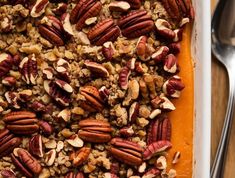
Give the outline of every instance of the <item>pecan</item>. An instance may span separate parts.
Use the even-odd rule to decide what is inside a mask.
[[[102,54],[104,55],[105,59],[110,61],[110,59],[111,61],[115,52],[115,49],[112,42],[108,41],[109,42],[105,42],[103,45],[102,50]]]
[[[128,61],[127,61],[126,65],[132,72],[134,70],[136,66],[135,67],[136,59],[137,58],[132,58]]]
[[[181,27],[180,29],[176,29],[174,30],[175,36],[173,40],[174,42],[178,42],[182,41],[183,30]]]
[[[49,135],[53,132],[53,128],[52,127],[48,122],[40,120],[38,123],[39,126],[42,131],[45,135]]]
[[[46,107],[42,102],[38,101],[34,101],[33,103],[29,105],[30,108],[36,112],[46,112],[47,107],[46,109]]]
[[[0,158],[7,155],[7,154],[11,153],[14,149],[15,148],[21,144],[21,139],[19,137],[15,137],[14,135],[10,133],[8,129],[3,129],[1,130],[0,131]]]
[[[176,56],[172,55],[174,54],[170,54],[168,55],[167,55],[164,61],[164,66],[163,68],[166,72],[171,73],[173,74],[177,72],[178,66],[177,68],[178,63],[177,65],[177,60]]]
[[[168,45],[169,49],[169,52],[175,55],[179,53],[180,53],[180,42],[175,42],[177,43],[171,43]]]
[[[135,102],[130,106],[129,111],[129,121],[132,123],[134,123],[136,120],[139,113],[139,106],[138,102]]]
[[[11,55],[6,53],[1,53],[0,56],[0,77],[2,77],[9,72],[12,68],[14,64],[14,61]]]
[[[144,78],[144,82],[145,82],[150,93],[150,98],[152,99],[156,97],[157,96],[155,83],[154,80],[154,76],[152,75],[144,75],[143,80]]]
[[[4,17],[1,21],[0,25],[1,29],[0,27],[0,32],[7,33],[11,32],[13,29],[13,19],[9,17]]]
[[[167,55],[169,51],[169,48],[166,46],[161,46],[159,47],[158,47],[154,53],[153,53],[151,57],[154,61],[158,63],[159,62],[163,61]]]
[[[82,172],[76,172],[78,173],[70,172],[66,174],[64,178],[84,178],[84,176]]]
[[[171,142],[170,142],[166,140],[159,140],[161,141],[154,142],[148,145],[144,151],[143,154],[143,159],[146,160],[150,159],[152,157],[157,154],[159,154],[171,148],[172,146]]]
[[[123,36],[130,38],[135,38],[149,33],[153,30],[154,24],[154,23],[150,15],[147,14],[147,11],[143,10],[139,10],[137,11],[131,12],[125,16],[124,16],[119,20],[117,24],[121,28]]]
[[[167,80],[163,85],[163,92],[167,95],[174,98],[179,98],[180,96],[181,91],[183,90],[185,86],[184,85],[182,82],[180,77],[175,75],[175,76],[172,77]]]
[[[99,93],[102,98],[104,98],[104,100],[107,100],[109,96],[110,92],[105,86],[103,86],[99,89]]]
[[[143,178],[150,178],[155,177],[159,175],[160,175],[161,172],[159,172],[161,171],[156,168],[152,168],[148,170],[142,177]]]
[[[72,26],[69,19],[70,19],[70,14],[68,13],[64,13],[61,17],[63,27],[65,32],[68,36],[69,39],[70,36],[74,36],[74,32],[73,31]]]
[[[109,172],[105,172],[107,173],[104,173],[104,178],[119,178],[117,175]]]
[[[56,156],[56,150],[54,149],[52,149],[46,153],[45,154],[45,162],[47,166],[52,166],[55,160]]]
[[[113,20],[109,18],[100,22],[91,29],[88,33],[88,37],[92,44],[99,45],[103,45],[105,42],[110,41],[115,41],[120,34],[120,30],[117,25],[115,25]]]
[[[141,6],[141,0],[125,0],[130,4],[131,8],[135,9],[139,9]]]
[[[35,18],[41,16],[45,11],[46,6],[50,3],[49,2],[48,0],[37,0],[32,8],[31,12],[30,13],[31,16]]]
[[[70,78],[69,74],[70,76],[69,70],[70,72],[70,64],[65,60],[61,58],[55,63],[54,64],[54,69],[55,69],[57,73],[57,77],[69,83],[70,82]],[[51,70],[50,68],[49,70]]]
[[[165,170],[167,168],[167,164],[166,157],[165,156],[161,156],[156,160],[155,164],[155,168],[156,167],[161,170]]]
[[[122,68],[119,73],[119,84],[122,89],[127,90],[129,81],[128,78],[129,80],[129,76],[131,73],[130,69],[126,66]]]
[[[81,148],[79,147],[83,147],[84,143],[83,140],[80,139],[77,134],[73,134],[75,135],[70,136],[70,138],[66,140],[71,146]]]
[[[55,9],[54,7],[52,10],[56,15],[61,15],[65,13],[67,9],[68,5],[66,3],[62,2],[60,3],[58,3]]]
[[[127,95],[124,100],[123,102],[123,106],[129,106],[132,101],[138,99],[139,93],[139,84],[137,80],[134,79],[129,82]]]
[[[82,147],[81,149],[77,151],[73,151],[70,155],[70,161],[71,159],[74,166],[78,166],[86,162],[88,158],[91,151],[91,148],[87,147]]]
[[[30,139],[29,144],[29,152],[33,155],[41,158],[42,157],[43,157],[42,142],[42,138],[40,134],[36,135],[35,135]]]
[[[5,97],[7,101],[13,108],[18,109],[20,108],[20,102],[19,104],[20,100],[18,94],[19,93],[8,91],[5,93]]]
[[[2,79],[2,84],[6,86],[13,87],[16,83],[16,78],[11,76],[9,76]]]
[[[90,60],[85,60],[85,61],[84,63],[87,68],[91,70],[92,74],[94,71],[94,75],[97,75],[103,77],[108,77],[109,75],[109,73],[106,68],[102,65],[98,63],[89,61]]]
[[[85,109],[86,109],[91,112],[97,111],[101,111],[103,108],[103,102],[104,102],[100,95],[100,94],[98,90],[98,89],[92,86],[84,86],[86,87],[82,87],[80,90],[81,95],[83,95],[85,97],[86,101],[81,103],[81,106]]]
[[[5,178],[16,178],[16,174],[14,173],[12,169],[7,168],[7,169],[2,170],[1,173],[2,177]]]
[[[163,37],[169,39],[174,39],[176,34],[175,33],[171,28],[172,28],[169,22],[164,19],[159,19],[161,18],[157,19],[155,22],[155,25],[157,33],[161,35]]]
[[[53,16],[45,16],[41,21],[41,23],[38,28],[40,33],[42,36],[43,37],[55,45],[61,46],[64,45],[64,29],[62,24],[60,20]]]
[[[105,121],[93,119],[87,119],[80,121],[78,125],[79,125],[80,129],[78,132],[78,136],[84,140],[89,142],[98,143],[103,143],[108,142],[111,138],[111,134],[110,134],[112,131],[111,127],[109,123]]]
[[[110,143],[111,143],[112,146],[109,150],[113,157],[114,157],[118,160],[127,164],[136,166],[141,165],[142,161],[142,155],[143,149],[136,143],[126,140],[119,138],[113,138]]]
[[[63,106],[69,106],[69,105],[71,101],[70,95],[72,94],[73,90],[73,88],[66,82],[62,80],[56,79],[55,81],[51,81],[47,80],[44,81],[44,88],[47,93],[58,103]]]
[[[5,122],[6,126],[7,129],[16,134],[22,134],[29,135],[34,133],[38,131],[39,130],[38,121],[35,114],[33,112],[25,111],[14,111],[16,112],[11,112],[7,114],[3,117],[3,121]]]
[[[112,174],[119,174],[120,169],[119,164],[118,162],[114,162],[111,164],[110,171]]]
[[[19,147],[16,151],[16,155],[12,153],[11,156],[12,161],[15,166],[27,177],[33,177],[33,174],[39,175],[42,170],[42,168],[40,164],[27,150],[20,148]]]
[[[122,1],[113,1],[115,2],[111,2],[109,5],[109,9],[110,11],[125,12],[129,10],[130,8],[130,4],[128,2]]]
[[[36,81],[38,74],[37,61],[34,54],[32,56],[23,58],[24,59],[20,62],[19,67],[21,74],[22,74],[22,78],[27,84],[31,84],[35,85],[36,83]]]
[[[130,137],[134,135],[134,131],[132,127],[132,126],[128,127],[125,127],[121,128],[119,132],[121,136],[122,135],[124,137]]]
[[[153,52],[147,42],[147,37],[145,36],[141,36],[138,40],[136,48],[136,52],[138,56],[142,61],[146,61],[149,60]]]
[[[184,17],[188,17],[192,19],[193,19],[195,15],[194,10],[192,6],[191,0],[162,0],[164,7],[167,11],[171,18],[178,20],[180,20]]]
[[[86,19],[97,16],[101,10],[102,6],[101,2],[94,0],[82,0],[78,2],[78,3],[71,12],[70,16],[70,20],[72,24],[75,24],[76,22],[76,29],[80,31],[84,26],[85,24]]]

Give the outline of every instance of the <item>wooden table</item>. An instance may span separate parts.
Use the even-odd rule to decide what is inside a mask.
[[[219,141],[222,128],[225,114],[226,110],[228,95],[228,83],[227,74],[224,68],[215,58],[216,57],[212,57],[212,111],[212,128],[211,135],[212,133],[211,162],[211,164],[214,158],[217,147]],[[235,178],[235,126],[235,122],[233,124],[228,151],[228,153],[225,166],[225,171],[224,178]],[[210,9],[214,9],[216,0],[212,0],[211,4],[212,8]],[[235,121],[235,117],[234,120]]]

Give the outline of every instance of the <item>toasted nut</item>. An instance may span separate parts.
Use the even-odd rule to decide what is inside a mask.
[[[16,84],[16,80],[15,77],[9,76],[10,77],[6,77],[2,79],[2,84],[8,86],[12,87]]]
[[[16,178],[16,175],[14,171],[13,173],[13,170],[9,168],[5,169],[4,168],[1,172],[2,177],[5,178]]]
[[[112,11],[125,12],[129,10],[130,8],[130,4],[128,2],[122,1],[114,1],[115,2],[111,2],[109,5],[109,10]]]
[[[48,122],[40,120],[38,123],[42,131],[45,135],[49,135],[53,132],[53,128],[52,127]]]
[[[88,147],[82,147],[81,149],[75,152],[73,152],[71,153],[70,158],[73,162],[74,167],[75,166],[78,166],[82,164],[87,160],[89,155],[91,151],[92,150]]]
[[[155,165],[158,169],[163,170],[167,168],[167,164],[165,156],[161,156],[156,160],[156,164]]]
[[[169,48],[166,46],[160,46],[162,47],[158,47],[154,53],[152,54],[151,58],[156,62],[161,62],[167,55],[169,51]]]
[[[174,31],[171,28],[171,26],[169,22],[163,19],[160,19],[160,18],[156,20],[155,24],[157,32],[162,36],[169,39],[174,39],[175,35]]]
[[[54,70],[51,68],[47,68],[43,69],[42,73],[43,71],[43,76],[44,78],[49,80],[53,79],[54,75]]]
[[[159,172],[161,171],[156,168],[153,168],[149,170],[141,177],[144,178],[154,178],[159,175],[160,175],[161,172]]]
[[[95,73],[95,75],[97,75],[103,77],[108,77],[109,75],[109,73],[105,67],[102,67],[104,66],[100,64],[95,62],[91,62],[88,60],[87,59],[84,63],[87,68],[91,70],[91,71]]]
[[[11,31],[12,29],[13,31],[13,22],[12,18],[6,17],[4,17],[2,21],[1,19],[0,26],[0,32],[2,32],[6,33]]]
[[[54,163],[56,156],[56,151],[57,150],[53,149],[51,150],[46,153],[45,154],[45,162],[47,166],[52,166]]]
[[[126,65],[130,70],[134,70],[135,68],[136,58],[131,58],[126,64]]]
[[[58,141],[56,149],[56,152],[60,152],[64,147],[64,142],[62,141]]]
[[[72,135],[69,139],[66,140],[70,145],[74,147],[79,148],[83,147],[84,143],[83,140],[80,139],[77,134]]]
[[[183,29],[176,29],[174,30],[175,36],[173,40],[174,42],[178,42],[182,41],[182,37]]]
[[[44,144],[46,148],[51,149],[55,149],[57,146],[57,144],[55,140],[50,140]]]
[[[160,103],[160,108],[161,108],[168,111],[172,111],[176,109],[174,105],[168,98],[164,96],[160,96],[160,97],[162,101],[161,105]]]
[[[175,42],[177,43],[172,43],[168,45],[170,53],[173,53],[171,54],[177,55],[180,51],[181,45],[180,47],[180,42]]]
[[[172,54],[170,54],[166,56],[164,63],[164,69],[166,72],[173,73],[173,74],[177,72],[177,58]]]
[[[177,175],[176,170],[172,169],[170,169],[168,173],[168,177],[171,178],[175,178]]]
[[[95,23],[96,23],[97,19],[97,17],[92,17],[87,19],[86,18],[85,24],[87,25],[91,25]]]
[[[146,169],[147,165],[146,162],[143,162],[138,168],[138,172],[140,173],[144,173]]]
[[[183,90],[185,86],[184,85],[182,82],[180,77],[176,75],[172,77],[166,81],[163,85],[163,92],[168,96],[175,98],[179,98],[182,90]]]
[[[129,84],[127,97],[124,99],[123,104],[125,106],[129,106],[131,101],[136,100],[138,98],[139,94],[139,84],[137,80],[134,79],[130,81]]]
[[[29,144],[29,152],[34,155],[40,157],[40,158],[43,157],[42,143],[42,139],[41,134],[40,136],[39,134],[34,136],[30,139]]]
[[[69,109],[65,109],[63,110],[59,113],[57,117],[62,119],[66,122],[69,122],[71,117],[71,111]]]
[[[129,120],[132,124],[133,123],[135,122],[137,117],[139,113],[139,106],[138,102],[135,102],[130,106],[129,111]]]
[[[122,89],[127,90],[129,81],[129,77],[130,73],[131,73],[129,68],[127,67],[123,67],[120,72],[119,75],[119,84]]]
[[[136,47],[136,52],[138,56],[142,61],[146,61],[150,60],[150,58],[152,54],[153,50],[151,50],[151,49],[147,42],[147,37],[145,36],[141,36],[138,40]]]
[[[181,154],[178,150],[177,152],[175,152],[172,162],[172,164],[174,164],[178,163],[178,162],[180,158]]]
[[[155,118],[160,114],[161,114],[161,110],[160,109],[157,109],[153,110],[149,116],[150,119],[154,119]]]
[[[58,3],[57,7],[51,10],[57,15],[61,15],[65,13],[67,9],[68,4],[67,6],[67,4],[62,2],[63,3]]]
[[[184,27],[186,24],[190,22],[190,20],[187,16],[186,18],[182,18],[181,22],[179,24],[180,27]]]
[[[132,127],[132,126],[128,127],[121,128],[119,132],[122,136],[126,137],[130,137],[134,135],[134,131]]]
[[[118,178],[118,176],[112,173],[107,172],[109,173],[104,173],[104,178]]]
[[[70,19],[70,14],[68,13],[64,13],[66,14],[63,14],[61,18],[63,27],[65,32],[69,35],[74,36],[74,32],[73,31],[72,26],[69,19]]]
[[[41,16],[45,11],[46,6],[50,3],[49,2],[48,0],[37,0],[30,13],[31,16],[35,18]]]
[[[110,60],[108,61],[112,60],[113,56],[115,52],[115,49],[113,43],[110,41],[106,42],[105,42],[102,47],[102,52],[104,56],[106,59],[106,60]]]

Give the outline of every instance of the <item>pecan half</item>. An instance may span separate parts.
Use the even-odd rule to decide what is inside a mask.
[[[154,142],[148,145],[144,151],[143,154],[143,159],[146,160],[150,159],[153,156],[157,154],[159,154],[171,148],[172,146],[171,142],[170,142],[166,140],[162,140],[160,141]]]
[[[43,37],[55,45],[61,46],[64,45],[64,29],[62,24],[60,20],[53,16],[45,16],[41,21],[41,23],[38,28],[40,33],[42,36]]]
[[[81,149],[77,151],[73,151],[70,155],[70,160],[72,160],[74,166],[78,166],[84,163],[85,163],[88,158],[91,151],[91,148],[87,147],[85,147],[81,148]]]
[[[131,141],[126,140],[119,138],[113,138],[110,143],[111,143],[112,146],[109,150],[112,156],[116,158],[118,160],[127,164],[137,166],[141,164],[142,162],[142,154],[143,150],[138,144]]]
[[[85,110],[86,109],[91,112],[97,111],[101,111],[103,108],[103,104],[104,100],[102,99],[98,90],[98,89],[92,86],[84,86],[86,87],[82,87],[80,90],[81,96],[82,94],[85,98],[87,100],[81,103],[81,108],[82,106]]]
[[[58,103],[63,106],[69,106],[69,105],[71,101],[70,95],[72,94],[73,90],[73,88],[66,82],[62,80],[56,79],[55,81],[51,81],[47,80],[44,81],[44,88],[47,93]]]
[[[64,178],[84,178],[84,176],[82,172],[76,172],[78,173],[70,172],[66,174]]]
[[[70,16],[70,20],[72,24],[75,24],[76,22],[76,28],[77,30],[81,30],[84,26],[85,25],[85,21],[89,18],[97,16],[101,10],[102,6],[101,2],[100,1],[92,0],[80,0],[76,6],[75,6],[71,12]]]
[[[8,129],[3,129],[1,130],[0,131],[0,158],[7,155],[7,154],[11,153],[14,149],[15,148],[21,144],[21,139],[19,137],[15,137],[14,135],[10,133]]]
[[[82,139],[89,142],[98,143],[103,143],[107,142],[111,139],[111,135],[112,129],[109,123],[105,121],[93,119],[87,119],[80,121],[78,125],[79,125],[80,129],[78,132],[78,136]]]
[[[178,20],[180,20],[184,17],[188,17],[192,19],[194,18],[195,14],[194,15],[194,10],[192,6],[191,0],[161,0],[164,6],[164,7],[167,11],[171,18]]]
[[[171,137],[171,123],[169,119],[165,116],[161,115],[156,120],[151,123],[148,130],[147,139],[147,143],[148,145],[154,142],[162,140],[166,140],[170,141]]]
[[[90,60],[85,60],[85,61],[84,63],[87,68],[91,70],[92,73],[93,71],[95,76],[96,75],[103,77],[108,77],[109,75],[109,73],[106,68],[102,65],[98,63],[89,61]]]
[[[42,142],[42,138],[40,134],[36,135],[35,135],[30,139],[29,144],[29,152],[33,155],[41,158],[42,157],[43,157]]]
[[[5,122],[6,126],[7,129],[16,134],[22,134],[29,135],[34,133],[38,131],[39,129],[38,123],[38,119],[36,117],[35,113],[27,111],[14,111],[16,112],[11,112],[7,114],[3,117],[3,121]]]
[[[1,53],[0,56],[0,77],[2,77],[9,72],[12,68],[14,64],[14,61],[11,55],[6,53]]]
[[[15,166],[27,177],[33,177],[33,174],[38,175],[42,170],[42,168],[40,164],[27,150],[20,148],[19,147],[16,151],[16,155],[12,153],[11,156],[12,161]]]
[[[88,33],[88,37],[91,42],[96,45],[101,45],[108,41],[115,41],[120,34],[120,30],[117,25],[115,25],[113,20],[109,18],[100,22],[91,29]]]
[[[38,74],[37,61],[34,54],[32,56],[23,58],[24,59],[20,62],[19,67],[21,74],[22,74],[22,78],[27,84],[31,84],[35,85],[36,83],[36,81]]]
[[[135,38],[149,33],[153,30],[154,26],[154,23],[150,15],[147,14],[147,11],[143,10],[137,10],[139,11],[135,11],[131,12],[125,16],[124,16],[119,20],[117,24],[121,28],[123,36],[130,38]]]

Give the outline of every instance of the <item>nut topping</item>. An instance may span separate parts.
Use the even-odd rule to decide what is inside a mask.
[[[87,59],[84,63],[87,68],[88,68],[93,72],[99,76],[104,77],[108,77],[109,75],[109,73],[106,68],[101,65],[101,64],[94,62],[92,62],[88,60]]]
[[[78,136],[85,141],[86,141],[94,143],[103,143],[107,142],[111,139],[111,135],[110,134],[112,130],[109,123],[105,121],[98,120],[92,119],[87,119],[80,121],[78,125],[79,125],[80,129],[78,133]]]
[[[34,136],[30,139],[29,144],[29,152],[33,155],[41,158],[42,157],[43,157],[42,143],[42,139],[41,134],[40,136],[39,134]]]
[[[84,176],[82,172],[76,172],[78,173],[70,172],[67,174],[66,175],[64,178],[84,178]]]
[[[112,155],[113,156],[118,160],[127,164],[137,166],[141,164],[142,162],[142,151],[143,151],[141,147],[136,143],[119,138],[113,138],[110,143],[111,143],[112,147],[108,149]]]
[[[30,13],[31,16],[35,18],[41,16],[45,11],[46,6],[50,3],[49,2],[48,0],[37,0],[35,4],[32,8],[31,12]]]
[[[129,10],[130,8],[130,4],[128,2],[122,1],[113,1],[115,2],[111,2],[109,5],[109,9],[110,11],[125,12]]]
[[[6,126],[6,128],[10,130],[12,132],[16,134],[20,134],[29,135],[34,133],[38,131],[39,129],[39,127],[37,123],[38,121],[35,114],[31,112],[27,111],[18,111],[14,112],[11,112],[7,114],[3,117],[3,121],[5,122]]]
[[[149,16],[145,10],[137,10],[139,11],[134,11],[128,14],[120,19],[117,24],[121,28],[123,36],[130,38],[135,38],[149,33],[153,30],[154,24],[150,15]]]
[[[120,34],[120,30],[117,25],[115,25],[113,20],[109,18],[100,22],[91,29],[88,33],[88,37],[91,42],[96,45],[103,45],[105,42],[110,41],[115,41]]]
[[[1,68],[0,73],[0,77],[4,76],[5,75],[11,70],[13,65],[14,65],[14,61],[11,55],[10,55],[6,53],[1,53],[0,56],[0,70]]]
[[[72,160],[74,166],[77,166],[75,167],[79,166],[85,162],[86,162],[91,151],[92,150],[88,147],[82,147],[81,149],[77,151],[73,151],[70,155],[70,159]]]
[[[102,6],[102,5],[99,1],[93,0],[81,0],[74,8],[71,12],[70,16],[70,20],[72,24],[75,24],[76,22],[76,29],[79,31],[84,27],[86,19],[97,16],[101,10]]]

